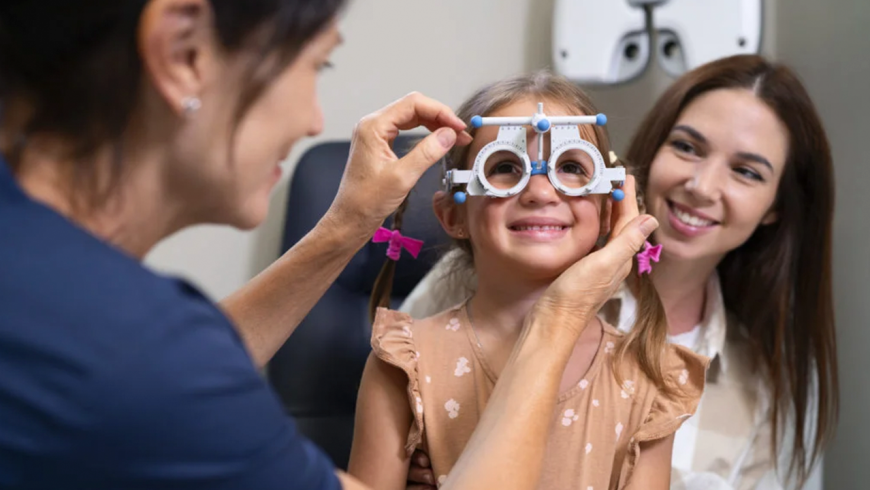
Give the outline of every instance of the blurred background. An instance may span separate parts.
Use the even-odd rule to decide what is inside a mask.
[[[153,268],[189,278],[216,301],[231,293],[276,259],[280,251],[289,174],[305,150],[322,141],[347,140],[359,118],[412,91],[419,91],[454,107],[483,85],[511,75],[552,66],[552,25],[554,0],[442,0],[436,1],[354,0],[344,17],[341,29],[346,40],[333,57],[335,68],[324,75],[319,90],[327,127],[321,136],[299,143],[285,162],[285,175],[274,194],[270,216],[259,229],[245,233],[224,227],[202,226],[186,230],[161,243],[146,259]],[[823,118],[833,148],[837,187],[834,254],[835,294],[842,393],[840,427],[834,445],[825,457],[825,488],[870,488],[870,422],[863,417],[870,414],[870,227],[870,194],[863,185],[870,182],[870,167],[863,159],[870,133],[870,0],[764,0],[764,26],[761,53],[794,68],[807,86]],[[641,79],[616,87],[587,88],[600,110],[608,115],[608,125],[616,152],[623,150],[643,115],[672,80],[654,61]]]

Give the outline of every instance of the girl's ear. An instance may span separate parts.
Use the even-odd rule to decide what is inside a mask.
[[[599,237],[607,237],[611,231],[612,205],[612,201],[608,194],[603,197],[603,202],[601,206],[600,219],[600,230]]]
[[[448,235],[455,239],[459,239],[468,238],[468,233],[466,229],[465,213],[463,207],[454,203],[449,194],[443,191],[437,191],[433,197],[433,209],[442,227]]]

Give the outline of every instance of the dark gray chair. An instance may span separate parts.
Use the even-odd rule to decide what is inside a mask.
[[[354,258],[269,364],[267,370],[270,382],[281,398],[287,410],[296,420],[301,431],[326,451],[338,467],[346,469],[352,437],[355,406],[361,373],[370,350],[371,327],[367,311],[372,286],[386,258],[386,244],[369,242]],[[349,151],[349,141],[320,144],[304,154],[294,172],[288,201],[282,251],[287,250],[313,228],[329,207],[337,191]],[[392,299],[395,309],[436,262],[448,241],[432,211],[431,198],[440,185],[441,171],[437,165],[428,170],[413,192],[404,221],[403,234],[426,241],[420,256],[416,261],[404,252],[397,266]],[[413,142],[406,137],[400,137],[394,145],[397,154],[403,155]]]

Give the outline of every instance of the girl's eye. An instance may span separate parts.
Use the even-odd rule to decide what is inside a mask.
[[[490,175],[499,174],[506,174],[511,173],[518,172],[517,164],[513,162],[508,162],[506,161],[495,164],[490,172]]]
[[[580,164],[576,162],[569,162],[571,161],[562,163],[559,167],[560,172],[568,173],[572,174],[585,175],[588,173],[584,167]]]

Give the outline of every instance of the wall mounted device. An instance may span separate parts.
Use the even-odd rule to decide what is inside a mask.
[[[577,83],[608,85],[628,82],[642,75],[648,67],[654,54],[660,66],[673,77],[713,60],[737,54],[754,54],[759,52],[762,33],[762,0],[556,0],[553,27],[554,70]]]

